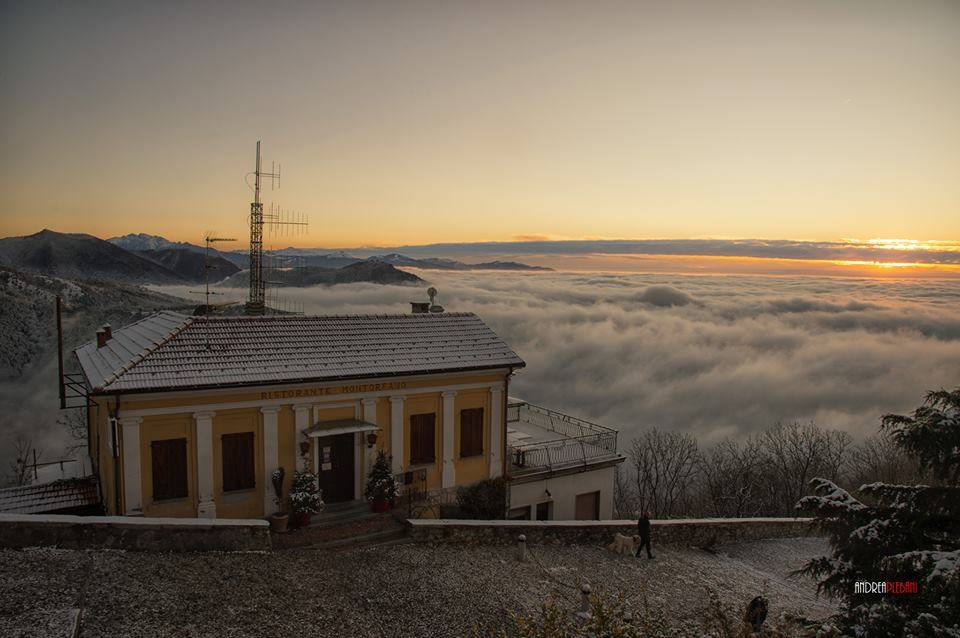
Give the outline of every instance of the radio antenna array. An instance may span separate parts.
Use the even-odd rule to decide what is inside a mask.
[[[210,273],[211,269],[210,256],[211,245],[218,242],[232,242],[237,240],[233,238],[216,237],[211,233],[207,233],[204,239],[205,248],[204,261],[205,291],[205,314],[209,314],[210,308],[210,294],[223,294],[215,292],[211,293],[210,288]]]
[[[263,249],[263,235],[265,226],[271,235],[280,233],[303,234],[308,224],[305,214],[286,211],[272,205],[266,214],[260,196],[261,178],[270,178],[272,190],[279,187],[281,169],[279,164],[272,163],[270,172],[261,171],[261,141],[257,140],[254,178],[254,200],[251,204],[250,215],[249,293],[245,311],[247,315],[263,315],[266,309]]]

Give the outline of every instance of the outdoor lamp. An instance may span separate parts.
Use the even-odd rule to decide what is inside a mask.
[[[375,446],[377,439],[377,435],[376,431],[370,431],[367,435],[366,440],[367,438],[367,447],[371,449]]]

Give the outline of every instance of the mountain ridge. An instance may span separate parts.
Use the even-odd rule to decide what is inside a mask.
[[[287,280],[276,281],[273,285],[296,287],[303,287],[319,285],[329,286],[350,283],[374,283],[384,285],[413,285],[426,283],[422,278],[385,263],[361,261],[338,268],[326,268],[311,266],[299,268],[289,274]],[[247,287],[249,280],[249,270],[244,270],[217,284],[223,287]]]
[[[166,267],[92,235],[81,233],[62,233],[46,229],[32,235],[0,238],[0,265],[17,270],[67,279],[82,280],[104,280],[112,282],[166,284],[185,283],[185,279]]]
[[[212,251],[208,258],[204,253],[182,248],[163,248],[157,249],[131,251],[170,270],[186,280],[195,283],[201,283],[207,280],[209,269],[209,282],[215,283],[235,274],[241,270],[239,266]]]

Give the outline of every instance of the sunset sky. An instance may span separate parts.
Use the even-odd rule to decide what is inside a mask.
[[[889,238],[956,241],[960,234],[960,3],[857,1],[710,2],[476,2],[210,3],[4,2],[0,11],[0,236],[27,234],[46,228],[108,236],[140,231],[198,243],[207,229],[243,239],[251,194],[245,184],[258,138],[263,140],[266,162],[283,162],[282,188],[264,199],[310,214],[308,235],[272,240],[278,245],[343,247],[525,239],[666,238],[782,238],[814,240]]]

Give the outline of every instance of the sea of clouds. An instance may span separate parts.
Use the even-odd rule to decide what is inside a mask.
[[[779,422],[808,421],[845,430],[857,438],[877,432],[882,413],[912,411],[928,389],[960,387],[960,288],[955,281],[746,276],[571,273],[448,272],[423,270],[416,273],[440,290],[439,300],[449,311],[478,313],[528,364],[511,380],[511,395],[620,429],[622,449],[642,428],[654,426],[692,433],[706,446],[726,437],[741,437]],[[68,441],[64,427],[56,425],[56,361],[49,361],[38,376],[2,384],[0,395],[9,412],[4,423],[22,426],[47,459],[63,457]],[[280,289],[280,298],[312,314],[409,313],[409,301],[426,301],[426,287],[355,284],[326,287]],[[17,428],[7,430],[0,451],[0,474],[7,469]],[[190,298],[189,287],[161,287],[164,292]],[[222,289],[224,299],[244,299],[246,290]]]
[[[929,389],[960,386],[960,290],[955,281],[911,281],[809,277],[650,275],[637,274],[460,272],[420,271],[416,272],[440,290],[439,301],[451,312],[477,312],[528,364],[511,382],[511,394],[535,403],[621,429],[623,445],[642,428],[654,426],[692,433],[706,445],[726,437],[741,437],[779,422],[801,421],[844,430],[859,438],[877,431],[882,413],[911,411]],[[426,300],[424,288],[355,284],[327,287],[282,289],[282,298],[301,303],[308,314],[409,312],[408,301]]]

